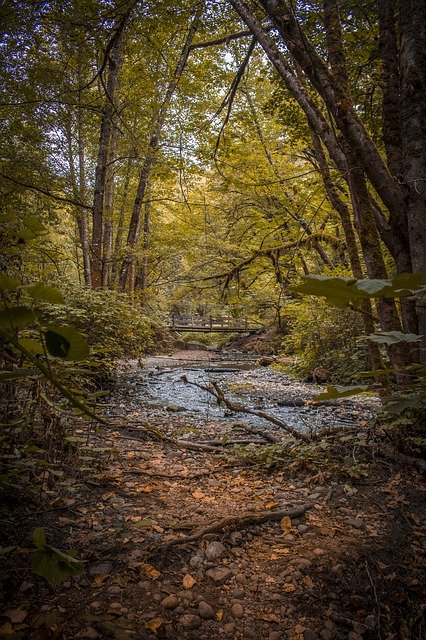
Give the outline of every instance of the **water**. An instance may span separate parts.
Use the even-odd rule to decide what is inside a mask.
[[[287,375],[256,364],[257,358],[238,353],[182,352],[181,356],[146,358],[142,368],[135,368],[125,376],[132,389],[130,394],[133,407],[141,404],[153,410],[164,409],[169,412],[184,415],[201,421],[216,421],[226,424],[242,421],[273,431],[280,432],[280,428],[259,417],[241,413],[233,413],[223,406],[218,406],[216,399],[208,392],[184,381],[184,377],[193,383],[206,386],[211,382],[216,382],[232,402],[238,402],[249,408],[265,412],[279,419],[299,431],[309,431],[331,426],[355,425],[360,419],[371,419],[374,403],[370,399],[360,398],[346,399],[330,404],[311,404],[312,398],[321,391],[321,387],[294,381]]]

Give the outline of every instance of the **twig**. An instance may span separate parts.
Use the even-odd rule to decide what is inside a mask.
[[[272,443],[280,443],[282,438],[272,433],[267,432],[259,428],[242,423],[234,424],[235,427],[240,427],[249,433],[251,433],[259,435],[266,440]]]
[[[283,510],[262,512],[255,514],[245,514],[237,516],[232,516],[226,517],[203,527],[191,535],[172,539],[170,540],[161,547],[161,551],[166,551],[172,546],[194,542],[206,534],[226,529],[230,527],[236,529],[244,527],[248,525],[257,524],[268,522],[278,521],[285,517],[296,518],[301,516],[313,505],[309,504],[305,504],[292,510]]]
[[[186,383],[197,387],[208,392],[216,398],[219,405],[224,404],[230,411],[244,413],[262,418],[278,426],[285,431],[289,433],[294,437],[305,442],[310,442],[310,437],[304,434],[299,432],[281,420],[262,411],[253,410],[238,403],[235,403],[226,398],[222,390],[216,382],[211,382],[208,386],[193,382],[188,380],[187,376],[182,376],[181,380]]]

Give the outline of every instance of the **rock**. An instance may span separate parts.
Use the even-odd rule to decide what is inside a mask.
[[[332,567],[331,566],[331,571],[336,574],[341,575],[343,574],[344,569],[344,565],[342,564],[337,564]]]
[[[347,524],[356,529],[359,530],[364,528],[364,521],[358,518],[346,518],[345,521]]]
[[[273,631],[269,634],[268,639],[269,640],[281,640],[282,636],[283,635],[279,632],[277,631]]]
[[[210,578],[216,585],[221,585],[226,583],[233,575],[232,571],[226,567],[222,566],[218,566],[210,569],[206,572],[206,576]]]
[[[228,623],[223,625],[223,633],[226,635],[231,635],[234,639],[235,625],[234,623]]]
[[[311,500],[315,501],[315,500],[319,499],[321,494],[319,493],[313,493],[308,495],[308,499]]]
[[[245,594],[245,590],[241,588],[236,588],[232,590],[230,595],[234,598],[236,599],[240,599],[244,598]]]
[[[203,558],[200,556],[196,555],[192,557],[191,557],[189,561],[189,565],[194,568],[197,568],[201,566],[203,562]]]
[[[255,630],[250,627],[245,627],[244,632],[244,638],[251,639],[249,640],[258,638],[258,634]]]
[[[303,635],[304,640],[318,640],[318,636],[316,632],[313,630],[309,628],[306,628]]]
[[[235,577],[235,581],[239,584],[244,584],[247,582],[247,578],[244,574],[238,573]]]
[[[221,558],[226,555],[227,551],[226,547],[221,543],[216,541],[212,541],[214,542],[209,543],[205,549],[205,556],[208,560],[212,561],[217,560]]]
[[[106,576],[110,574],[112,570],[112,564],[108,563],[99,563],[101,564],[91,566],[89,569],[89,575],[93,576],[98,575]]]
[[[243,605],[239,603],[234,603],[231,608],[231,612],[234,617],[238,619],[242,618],[244,614],[244,609]]]
[[[376,616],[372,615],[367,615],[364,621],[365,626],[370,629],[374,629],[375,628],[377,624],[377,620]]]
[[[167,609],[173,609],[177,607],[179,603],[179,602],[178,598],[174,595],[170,595],[166,597],[161,601],[161,605]]]
[[[304,524],[301,524],[297,526],[297,529],[299,533],[303,534],[307,532],[309,528],[308,526]]]
[[[275,362],[275,358],[271,356],[264,356],[260,358],[259,358],[257,362],[258,365],[264,367],[269,366]]]
[[[86,628],[76,635],[77,638],[82,638],[91,640],[95,640],[100,637],[99,633],[92,627],[88,627]]]
[[[234,546],[238,546],[242,543],[243,539],[243,535],[239,532],[237,531],[233,531],[229,536],[229,540],[230,544]]]
[[[191,630],[196,629],[200,627],[202,622],[201,618],[197,615],[193,614],[184,614],[179,620],[180,624],[187,629]]]
[[[214,611],[212,607],[207,603],[203,601],[199,603],[198,608],[198,614],[201,618],[206,619],[210,619],[214,617]]]
[[[330,630],[326,629],[322,629],[320,633],[320,636],[322,640],[332,640],[332,633]]]

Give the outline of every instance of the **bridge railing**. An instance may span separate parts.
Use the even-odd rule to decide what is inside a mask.
[[[251,324],[247,318],[239,318],[237,319],[230,316],[216,316],[178,315],[172,314],[170,317],[170,326],[191,327],[198,328],[203,327],[212,329],[213,328],[230,328],[232,327],[241,329],[246,328]]]

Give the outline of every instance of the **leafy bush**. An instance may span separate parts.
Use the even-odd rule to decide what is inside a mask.
[[[58,306],[48,305],[44,312],[44,319],[49,322],[71,325],[84,334],[91,348],[92,358],[99,360],[102,365],[102,374],[107,376],[111,372],[115,359],[126,356],[138,357],[145,353],[152,341],[152,332],[149,319],[145,316],[135,307],[129,303],[125,296],[111,291],[93,291],[83,288],[70,287],[62,290],[66,304]]]
[[[367,357],[368,353],[366,343],[359,339],[362,334],[362,327],[360,315],[351,309],[339,309],[331,306],[321,299],[316,299],[313,306],[311,299],[304,298],[292,302],[285,307],[284,317],[289,333],[286,337],[283,345],[286,354],[296,356],[291,372],[300,377],[309,376],[316,368],[323,368],[330,372],[330,381],[342,383],[349,383],[356,379],[360,371],[367,369]]]

